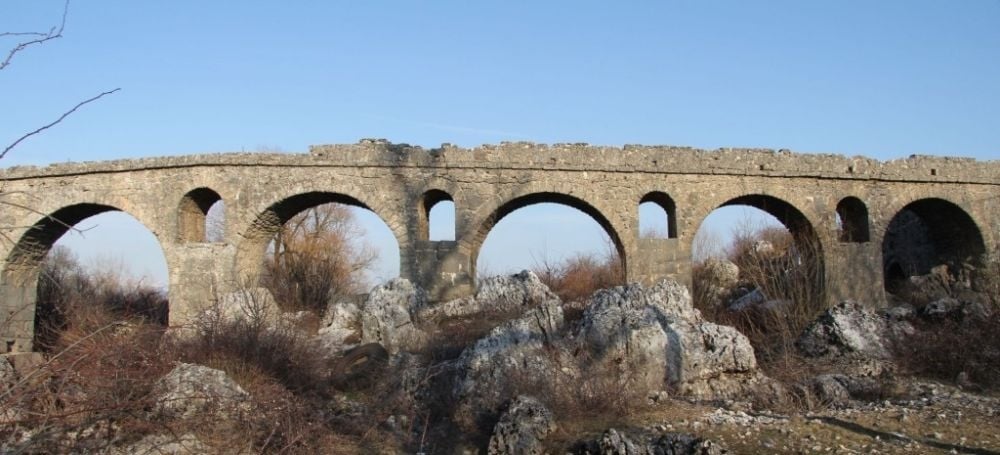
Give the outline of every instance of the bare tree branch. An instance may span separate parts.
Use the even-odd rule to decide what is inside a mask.
[[[59,123],[78,109],[83,106],[89,103],[97,100],[107,95],[112,94],[120,90],[120,88],[116,88],[102,93],[79,103],[69,110],[64,113],[56,120],[35,130],[25,134],[6,147],[4,149],[0,154],[0,159],[4,158],[7,153],[24,140],[45,130]]]
[[[66,0],[64,6],[62,17],[59,25],[51,28],[47,33],[39,32],[8,32],[0,33],[0,37],[15,36],[33,36],[38,38],[21,42],[16,45],[9,51],[7,56],[0,64],[0,71],[9,66],[16,54],[33,45],[41,44],[51,40],[61,38],[65,25],[70,1]]]

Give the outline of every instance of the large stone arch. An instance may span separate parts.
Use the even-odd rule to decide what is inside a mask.
[[[379,217],[393,233],[400,250],[400,275],[407,277],[405,249],[409,243],[405,224],[398,221],[397,217],[387,216],[391,212],[373,206],[359,198],[342,192],[326,191],[305,191],[289,195],[271,203],[257,213],[242,232],[242,237],[236,251],[232,276],[232,286],[238,286],[257,283],[268,244],[279,231],[282,226],[295,215],[310,208],[329,203],[336,203],[369,210]]]
[[[476,222],[471,231],[461,242],[461,247],[469,252],[471,276],[475,277],[479,252],[489,233],[498,222],[518,209],[541,203],[554,203],[568,206],[582,212],[598,223],[611,240],[619,256],[623,270],[627,271],[628,262],[626,245],[618,230],[608,216],[594,205],[578,196],[554,191],[539,191],[518,195],[508,199]]]
[[[156,238],[169,272],[171,268],[164,242],[156,230],[150,228],[150,224],[130,211],[102,202],[81,202],[63,206],[44,215],[36,216],[36,221],[25,227],[23,232],[10,249],[0,272],[0,297],[2,301],[3,312],[0,316],[0,329],[5,345],[2,349],[6,352],[26,352],[31,350],[34,337],[38,282],[45,257],[57,241],[77,224],[90,217],[109,212],[123,212],[132,217]]]
[[[930,273],[930,269],[939,265],[947,265],[951,274],[959,274],[965,265],[978,266],[983,255],[988,251],[983,232],[969,209],[944,198],[930,196],[912,200],[892,211],[892,217],[886,222],[881,241],[883,284],[886,291],[894,292],[907,277]]]
[[[713,203],[702,205],[697,223],[690,225],[694,228],[689,241],[693,241],[695,235],[711,212],[723,207],[744,205],[756,208],[769,214],[778,220],[790,232],[797,247],[815,261],[813,265],[815,269],[812,274],[816,279],[812,286],[818,301],[825,302],[827,298],[829,285],[829,278],[826,273],[828,259],[826,255],[822,234],[816,229],[817,218],[805,211],[799,209],[796,205],[777,195],[758,192],[754,193],[723,196]]]

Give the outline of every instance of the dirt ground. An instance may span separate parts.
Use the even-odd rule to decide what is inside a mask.
[[[995,394],[977,394],[943,384],[918,380],[908,380],[897,397],[877,403],[852,402],[842,407],[783,415],[749,411],[749,404],[738,402],[701,403],[676,400],[667,400],[631,417],[626,424],[619,422],[615,429],[628,433],[635,441],[669,432],[690,433],[717,443],[731,453],[746,454],[768,453],[781,454],[819,453],[842,454],[904,454],[949,453],[1000,454],[1000,397]],[[565,422],[549,441],[554,453],[567,449],[582,438],[597,439],[607,427],[601,428],[601,423]]]

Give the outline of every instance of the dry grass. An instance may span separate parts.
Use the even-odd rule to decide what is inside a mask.
[[[695,305],[707,317],[715,322],[736,327],[749,338],[765,371],[769,373],[783,374],[801,363],[795,352],[794,343],[802,332],[827,306],[822,291],[821,253],[817,245],[807,239],[796,239],[784,228],[765,228],[761,229],[744,229],[737,232],[732,243],[725,249],[728,260],[739,266],[739,286],[746,290],[757,289],[766,297],[770,304],[754,305],[740,311],[730,310],[727,302],[706,301],[711,294],[703,289],[707,286],[703,262],[695,264],[693,269]],[[731,293],[722,299],[736,295]]]
[[[69,250],[56,246],[45,259],[37,290],[35,349],[51,352],[61,333],[69,329],[79,332],[82,327],[72,327],[72,323],[89,325],[94,330],[93,321],[105,322],[105,316],[120,320],[140,319],[149,323],[166,326],[168,304],[165,292],[145,285],[140,281],[128,280],[118,273],[107,271],[86,272]]]
[[[913,321],[917,331],[905,340],[895,343],[893,347],[896,358],[903,369],[911,374],[929,377],[943,381],[963,383],[968,386],[993,390],[1000,389],[1000,314],[995,312],[987,318],[969,318],[962,320],[947,319],[930,321],[922,320]],[[964,374],[965,378],[958,380],[959,374]]]
[[[575,320],[582,316],[584,305],[591,295],[598,290],[621,285],[625,283],[625,273],[620,259],[613,247],[609,245],[607,254],[602,257],[585,254],[579,254],[559,263],[543,261],[534,268],[534,272],[545,285],[560,298],[563,303],[564,313],[567,320]]]

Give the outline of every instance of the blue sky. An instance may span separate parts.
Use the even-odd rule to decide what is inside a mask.
[[[0,163],[4,166],[194,153],[268,149],[304,152],[310,144],[355,142],[365,136],[432,147],[447,142],[468,146],[505,141],[671,144],[710,148],[732,146],[785,148],[805,152],[830,152],[890,159],[917,153],[1000,159],[1000,1],[837,1],[479,2],[457,1],[421,2],[148,2],[91,0],[72,2],[64,38],[24,52],[0,76],[0,144],[53,119],[76,102],[113,87],[123,90],[79,111],[62,124],[22,144]],[[570,239],[570,245],[597,244],[589,220],[553,210],[527,209],[527,219],[554,216],[541,247],[496,229],[483,250],[511,251],[531,262],[530,251],[562,255],[554,239]],[[0,3],[0,32],[45,29],[58,21],[62,1],[12,0]],[[95,228],[84,242],[107,253]],[[506,270],[509,258],[497,256],[498,270]],[[120,222],[101,221],[101,229]]]

